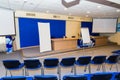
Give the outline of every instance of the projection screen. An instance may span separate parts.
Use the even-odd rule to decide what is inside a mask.
[[[115,33],[116,31],[117,19],[93,19],[93,25],[92,32],[95,33]]]
[[[14,20],[14,12],[12,10],[4,9],[0,8],[0,36],[13,35],[15,35],[15,31]]]

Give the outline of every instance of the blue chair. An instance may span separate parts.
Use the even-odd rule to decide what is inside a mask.
[[[34,78],[36,80],[58,80],[57,76],[53,75],[35,75]]]
[[[36,69],[41,69],[41,74],[43,74],[42,71],[43,73],[42,69],[42,65],[40,61],[38,60],[40,59],[26,59],[28,60],[24,60],[25,70],[25,75],[29,75],[28,69],[29,70],[36,70],[34,69],[38,70]]]
[[[116,64],[116,69],[118,72],[118,68],[117,64],[119,55],[110,55],[106,60],[106,62],[107,64],[111,64],[110,69],[111,71],[113,64]]]
[[[49,68],[57,68],[57,72],[59,75],[59,59],[57,58],[46,58],[46,60],[45,58],[43,62],[44,68],[43,70],[46,68],[46,69]],[[43,71],[43,72],[44,72],[45,71]]]
[[[26,80],[26,77],[22,76],[14,76],[10,77],[3,77],[2,80]]]
[[[19,60],[3,60],[3,64],[6,70],[6,77],[8,73],[7,74],[8,70],[9,70],[11,77],[12,75],[11,71],[14,70],[22,69],[24,66],[24,64],[22,62],[21,64]],[[24,74],[24,68],[23,70],[23,76]]]
[[[93,56],[95,57],[91,60],[91,64],[98,65],[97,70],[98,72],[100,69],[102,65],[102,67],[103,73],[105,70],[105,65],[104,64],[106,60],[106,56]]]
[[[91,56],[81,56],[83,57],[79,57],[76,61],[76,65],[81,66],[85,66],[84,72],[86,72],[88,66],[89,72],[90,73],[91,73],[90,64],[91,60]]]
[[[65,75],[64,77],[63,75],[63,80],[88,80],[87,77],[87,76],[75,75]]]
[[[91,80],[111,80],[112,78],[112,73],[95,73],[94,75],[93,73],[90,79]]]
[[[120,72],[115,75],[115,80],[120,80]]]
[[[65,68],[69,67],[73,68],[71,70],[72,73],[74,70],[74,75],[76,74],[75,70],[76,72],[75,67],[75,60],[76,62],[75,57],[68,57],[66,58],[62,58],[62,59],[59,65],[60,65],[60,69],[59,67],[60,71],[60,79],[61,77],[61,67],[67,67]]]

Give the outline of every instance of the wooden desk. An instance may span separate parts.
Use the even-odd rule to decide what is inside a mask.
[[[56,38],[58,39],[54,39],[50,40],[52,41],[52,49],[55,50],[61,50],[72,49],[76,49],[77,47],[77,39],[75,38]]]
[[[94,36],[96,37],[91,37],[95,39],[95,46],[100,46],[109,44],[108,43],[108,37],[104,36]]]

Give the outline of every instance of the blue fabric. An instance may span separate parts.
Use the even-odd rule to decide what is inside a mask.
[[[99,33],[92,33],[92,27],[93,23],[91,22],[81,22],[81,27],[84,27],[82,28],[87,27],[88,28],[91,36],[99,36]]]
[[[65,67],[69,67],[74,66],[75,62],[75,57],[70,57],[66,58],[62,58],[61,62],[60,63],[61,66]]]
[[[46,19],[41,19],[27,18],[19,18],[19,27],[20,41],[20,47],[23,48],[21,47],[26,47],[40,45],[39,40],[38,24],[38,22],[49,23],[50,23],[50,30],[51,38],[63,38],[64,35],[65,37],[65,30],[66,32],[65,28],[65,24],[66,26],[65,20],[52,20],[48,19],[50,20]]]
[[[83,75],[85,76],[81,75],[65,75],[64,77],[63,75],[63,80],[88,80],[87,77],[88,76]]]
[[[3,79],[9,80],[13,80],[19,78],[26,80],[33,80],[33,78],[29,76],[28,77],[24,76],[11,76],[13,77],[9,76],[7,77],[2,77],[0,80],[5,80]]]
[[[120,55],[120,50],[114,50],[116,51],[112,51],[112,53]]]
[[[35,80],[58,80],[57,77],[58,76],[52,75],[36,75],[34,76]]]
[[[57,58],[48,58],[44,59],[44,67],[47,68],[54,68],[58,67],[59,59]]]
[[[76,62],[77,65],[83,66],[87,66],[91,61],[91,56],[82,56],[84,57],[79,57]]]
[[[83,40],[82,39],[78,39],[77,43],[79,48],[91,47],[95,46],[95,39],[92,38],[90,43],[88,44],[83,44]]]
[[[6,52],[9,53],[13,52],[13,43],[12,36],[6,36]]]

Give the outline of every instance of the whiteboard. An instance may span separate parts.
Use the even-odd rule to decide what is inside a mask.
[[[4,37],[0,37],[0,52],[5,52],[6,50],[6,38]]]
[[[15,35],[15,31],[14,22],[14,14],[12,10],[4,9],[0,8],[0,35]]]
[[[115,33],[116,31],[116,29],[117,19],[93,19],[93,25],[92,32],[95,33]]]
[[[40,48],[40,52],[51,51],[51,43],[50,30],[50,24],[48,23],[42,23],[38,22],[39,38]]]
[[[81,28],[81,31],[83,43],[90,43],[90,36],[88,28]]]

